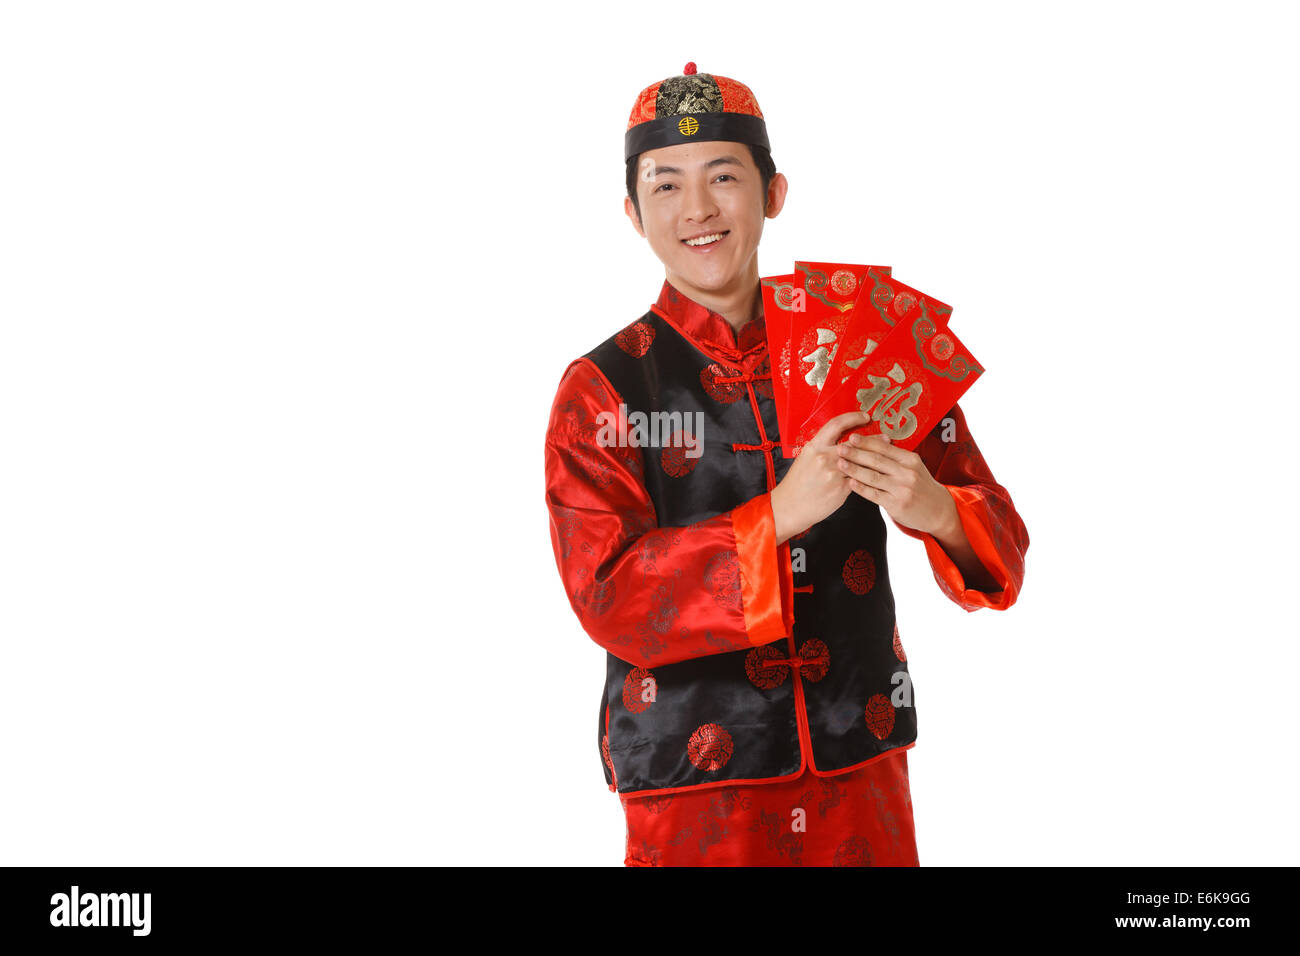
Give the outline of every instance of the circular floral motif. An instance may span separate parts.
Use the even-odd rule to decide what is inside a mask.
[[[718,381],[719,377],[725,379],[741,375],[740,370],[732,368],[716,363],[710,363],[701,370],[700,381],[707,394],[716,401],[729,404],[746,396],[745,383],[741,381]]]
[[[700,457],[691,457],[686,454],[687,449],[682,445],[670,443],[663,448],[661,454],[661,465],[666,474],[672,477],[682,477],[690,473],[698,462]]]
[[[887,697],[882,694],[876,694],[869,699],[866,706],[865,717],[868,728],[875,737],[882,740],[889,736],[893,730],[895,722],[895,710]]]
[[[830,281],[832,290],[839,295],[846,296],[852,293],[857,283],[856,277],[852,271],[848,270],[837,270],[832,276]]]
[[[916,306],[916,300],[910,293],[903,291],[894,296],[893,307],[897,315],[904,316],[912,309]]]
[[[641,713],[648,709],[654,701],[657,694],[657,686],[654,676],[651,671],[643,667],[635,667],[629,673],[625,679],[622,691],[622,697],[625,708],[632,713]]]
[[[719,606],[738,610],[742,609],[741,579],[738,552],[728,550],[718,554],[707,563],[704,573],[704,580],[711,592],[714,600]]]
[[[671,804],[673,799],[672,795],[658,795],[645,798],[643,805],[649,813],[656,814],[662,813]]]
[[[897,657],[900,662],[906,662],[907,659],[904,650],[899,634],[897,625],[895,622],[893,633],[893,649]]]
[[[868,550],[859,550],[852,553],[846,561],[842,571],[842,577],[847,587],[855,594],[864,595],[870,591],[875,582],[875,567],[874,558]]]
[[[955,346],[951,337],[943,333],[939,333],[932,337],[929,346],[931,352],[938,360],[943,361],[947,360],[954,352]]]
[[[614,580],[598,581],[593,579],[579,589],[575,596],[575,600],[579,607],[594,616],[599,616],[609,609],[613,602],[616,590],[616,586]]]
[[[869,841],[863,836],[852,836],[843,841],[836,850],[832,865],[837,867],[872,866],[872,855]]]
[[[627,532],[634,533],[637,537],[659,527],[654,517],[638,507],[631,507],[618,509],[619,517],[626,527]]]
[[[611,484],[613,476],[611,467],[595,455],[580,447],[573,447],[570,452],[572,458],[575,465],[591,482],[595,486],[602,489],[607,487]]]
[[[802,678],[811,682],[818,682],[824,678],[829,668],[829,650],[826,644],[818,639],[809,639],[800,646],[798,655],[803,662],[800,668],[800,674]]]
[[[715,771],[724,766],[730,759],[733,753],[734,745],[730,734],[721,726],[715,723],[701,725],[691,736],[687,746],[688,758],[693,765],[702,771]]]
[[[803,365],[815,364],[815,360],[808,357],[817,353],[819,349],[825,349],[828,362],[830,352],[838,349],[841,335],[846,331],[847,315],[832,315],[819,320],[815,325],[805,330],[801,339],[796,343],[800,366],[799,374],[804,375]]]
[[[655,328],[645,321],[637,321],[620,332],[615,338],[616,345],[627,354],[636,357],[641,357],[646,354],[655,337]]]
[[[773,644],[755,648],[746,655],[744,665],[747,678],[760,689],[773,689],[784,683],[790,672],[789,666],[764,666],[766,662],[782,656],[782,650]]]
[[[821,294],[825,291],[827,283],[827,277],[824,271],[817,270],[809,273],[805,280],[805,289],[810,292],[817,294]]]

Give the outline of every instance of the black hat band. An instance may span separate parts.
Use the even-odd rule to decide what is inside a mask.
[[[734,141],[770,149],[764,120],[748,114],[715,112],[703,112],[665,116],[641,123],[627,130],[625,137],[625,161],[644,151],[685,143],[703,141]]]

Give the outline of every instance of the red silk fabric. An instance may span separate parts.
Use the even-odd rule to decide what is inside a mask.
[[[800,777],[784,782],[740,786],[647,797],[621,796],[627,822],[626,866],[918,866],[906,750],[887,755],[850,774],[819,777],[806,770]]]

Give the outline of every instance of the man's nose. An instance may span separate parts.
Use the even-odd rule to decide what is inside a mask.
[[[684,210],[687,219],[693,222],[703,222],[717,214],[718,208],[716,203],[707,189],[700,186],[687,186],[686,191]]]

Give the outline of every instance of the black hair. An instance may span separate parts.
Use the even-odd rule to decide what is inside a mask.
[[[776,173],[776,168],[770,152],[767,148],[747,143],[754,162],[760,173],[764,200],[765,205],[769,185]],[[639,221],[641,217],[637,188],[639,159],[641,154],[636,154],[628,159],[626,165],[626,182],[627,194],[631,199]]]

